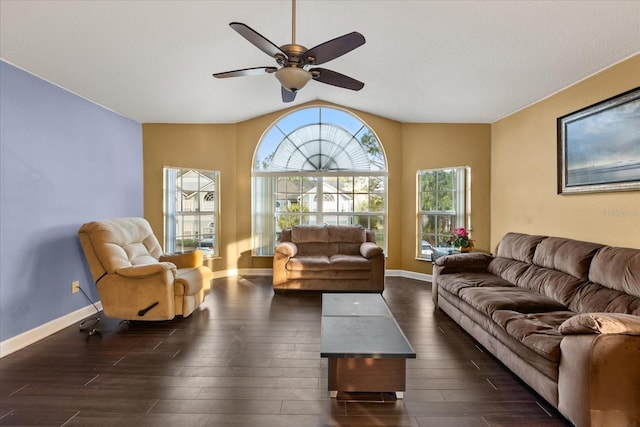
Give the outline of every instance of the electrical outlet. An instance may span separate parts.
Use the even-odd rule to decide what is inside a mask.
[[[71,285],[72,293],[76,293],[79,292],[80,288],[80,286],[79,281],[73,281]]]

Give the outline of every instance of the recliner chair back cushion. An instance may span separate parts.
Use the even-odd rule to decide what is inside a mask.
[[[99,263],[104,271],[100,276],[105,273],[112,273],[120,268],[138,265],[157,263],[162,251],[161,247],[148,222],[142,218],[117,218],[100,221],[91,222],[83,225],[80,230],[80,235],[86,235]],[[94,276],[94,266],[90,265]]]

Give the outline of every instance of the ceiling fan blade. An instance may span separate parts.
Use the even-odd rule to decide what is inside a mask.
[[[298,92],[292,92],[284,88],[284,86],[281,86],[282,101],[286,103],[295,101],[296,93]]]
[[[312,48],[305,52],[302,59],[308,63],[318,65],[327,62],[345,54],[366,43],[363,35],[357,32],[353,32],[339,37],[323,43]]]
[[[356,91],[360,90],[364,87],[364,83],[352,78],[334,71],[322,68],[314,68],[309,70],[314,80],[331,85]]]
[[[255,67],[253,68],[249,68],[237,70],[218,73],[213,74],[213,77],[220,78],[247,76],[261,75],[269,73],[274,73],[278,69],[275,67]]]
[[[277,55],[283,55],[287,57],[286,53],[281,50],[280,48],[263,36],[245,24],[237,22],[231,22],[229,25],[242,36],[250,42],[268,55],[273,58]]]

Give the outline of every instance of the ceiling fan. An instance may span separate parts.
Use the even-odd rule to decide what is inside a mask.
[[[279,47],[244,23],[232,22],[228,25],[259,49],[274,58],[279,67],[271,66],[255,67],[212,74],[217,78],[222,78],[270,74],[274,73],[281,85],[282,102],[290,102],[294,101],[297,91],[303,88],[308,81],[312,79],[319,82],[356,91],[364,88],[364,83],[350,77],[328,69],[316,67],[307,69],[308,67],[322,64],[341,56],[364,44],[365,40],[364,36],[357,32],[352,32],[328,41],[309,49],[295,43],[295,23],[296,9],[295,0],[292,0],[292,42]]]

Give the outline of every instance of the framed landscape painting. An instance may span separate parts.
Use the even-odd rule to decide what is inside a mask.
[[[558,194],[612,191],[640,190],[640,87],[557,119],[558,145]]]

